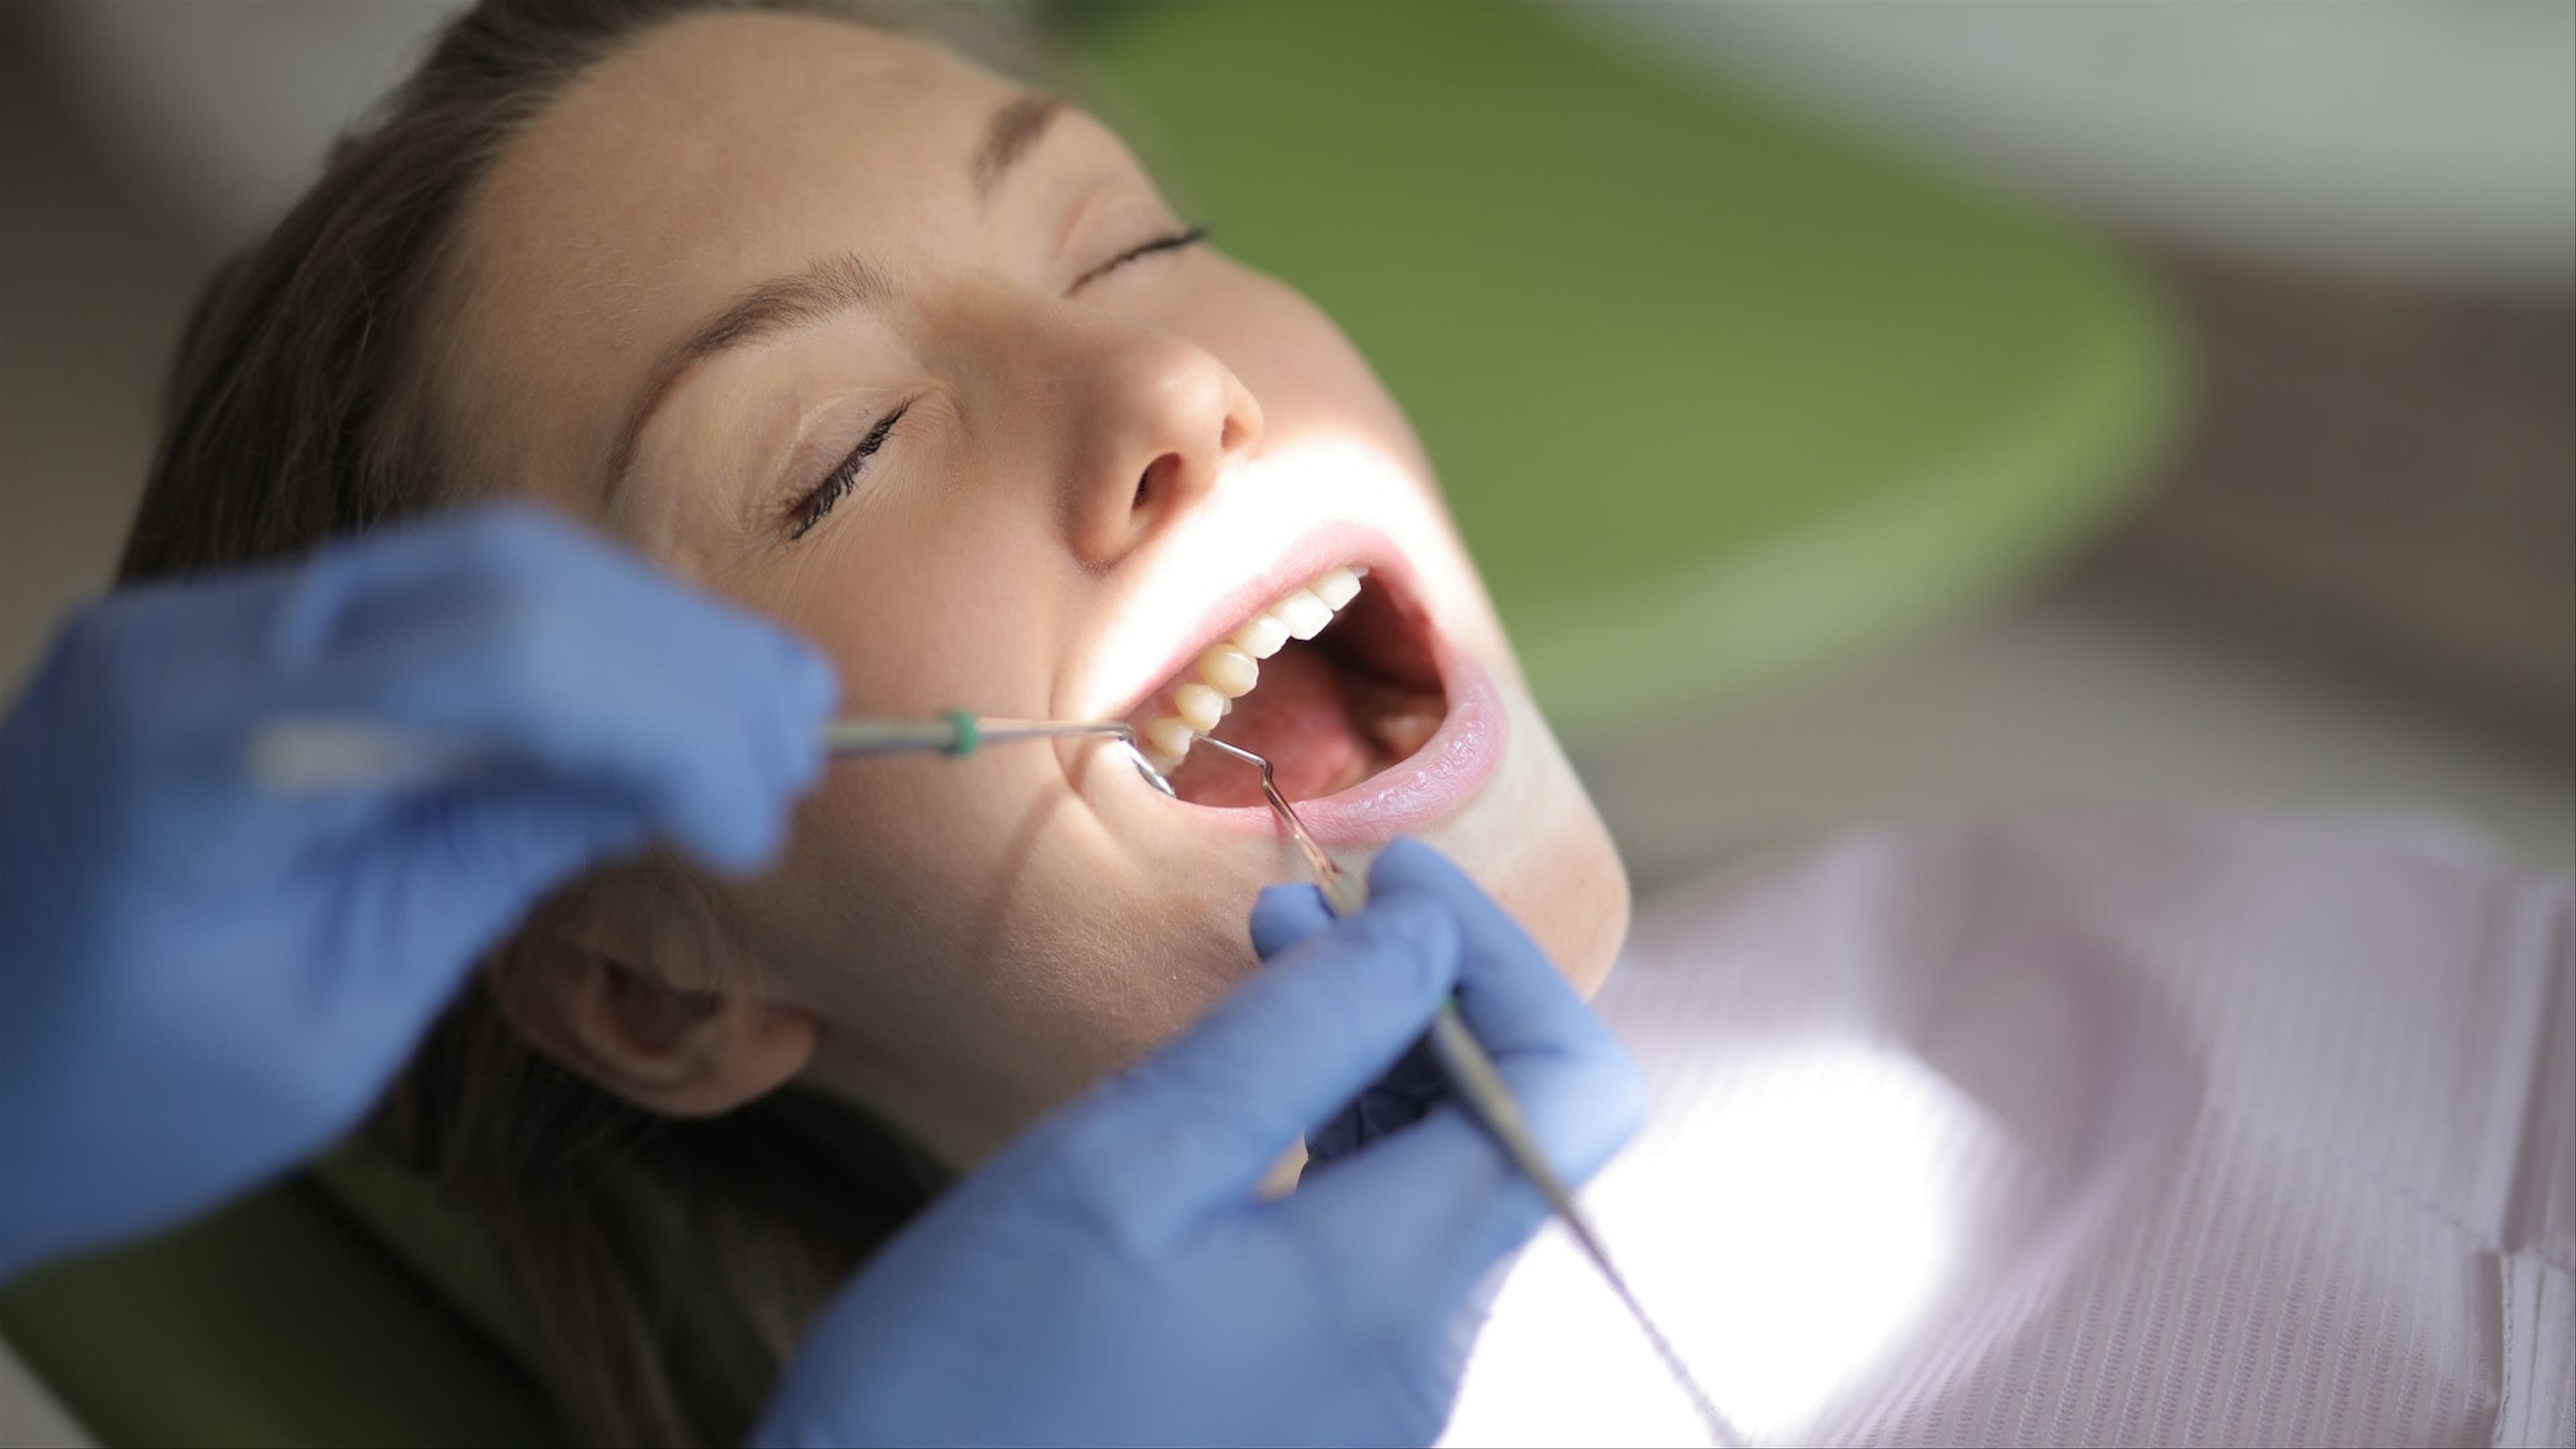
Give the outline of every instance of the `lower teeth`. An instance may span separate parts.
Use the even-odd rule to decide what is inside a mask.
[[[1445,722],[1447,703],[1442,691],[1414,688],[1381,679],[1351,680],[1353,718],[1362,722],[1362,732],[1381,749],[1390,765],[1407,758],[1425,746]]]
[[[1372,729],[1372,735],[1393,761],[1401,761],[1422,749],[1438,731],[1444,718],[1437,710],[1412,712],[1378,719]]]

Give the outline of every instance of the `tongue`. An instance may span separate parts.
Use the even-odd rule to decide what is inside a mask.
[[[1365,777],[1371,748],[1354,729],[1350,701],[1339,672],[1320,649],[1294,641],[1262,664],[1258,688],[1241,699],[1215,732],[1216,738],[1271,760],[1277,786],[1291,800],[1306,800],[1335,792]],[[1171,778],[1177,793],[1188,802],[1211,806],[1249,806],[1263,803],[1255,768],[1210,749],[1193,751]]]

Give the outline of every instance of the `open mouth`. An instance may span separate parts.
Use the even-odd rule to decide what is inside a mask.
[[[1147,756],[1167,775],[1181,801],[1209,807],[1260,806],[1258,774],[1248,765],[1211,750],[1189,748],[1201,733],[1269,759],[1282,794],[1300,803],[1344,793],[1410,760],[1439,734],[1452,709],[1426,612],[1392,571],[1336,566],[1260,608],[1154,691],[1129,719],[1148,741]]]

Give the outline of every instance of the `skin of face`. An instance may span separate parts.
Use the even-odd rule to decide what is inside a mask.
[[[1347,339],[1302,295],[1202,244],[1108,262],[1183,225],[1118,138],[1078,109],[1062,110],[983,197],[973,177],[994,113],[1027,92],[917,40],[814,17],[736,14],[679,20],[643,36],[588,70],[514,140],[470,199],[438,289],[443,317],[424,372],[436,426],[479,489],[545,501],[631,544],[695,585],[775,616],[817,643],[838,664],[847,712],[1113,717],[1132,707],[1214,605],[1319,527],[1356,522],[1400,548],[1436,630],[1490,675],[1508,721],[1508,748],[1472,798],[1414,832],[1460,861],[1588,992],[1606,973],[1627,925],[1628,889],[1607,834],[1538,713],[1406,421]],[[603,886],[614,906],[552,944],[558,968],[502,994],[539,1042],[613,1089],[666,1111],[716,1112],[793,1077],[868,1106],[953,1165],[968,1165],[1037,1115],[1182,1027],[1256,966],[1244,924],[1259,889],[1303,874],[1280,839],[1213,827],[1095,747],[1034,745],[836,765],[800,810],[784,857],[755,879],[697,882],[644,871]],[[609,486],[621,435],[657,358],[753,287],[834,259],[874,289],[868,303],[705,357],[679,374],[633,440],[631,467]],[[896,406],[907,409],[845,497],[798,538],[796,504]]]

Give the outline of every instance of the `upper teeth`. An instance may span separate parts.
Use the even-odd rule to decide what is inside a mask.
[[[1301,640],[1314,638],[1332,619],[1335,610],[1318,595],[1310,590],[1301,589],[1291,593],[1272,606],[1270,613],[1284,624],[1290,634]]]
[[[1178,765],[1197,735],[1213,731],[1233,700],[1251,692],[1259,681],[1259,660],[1271,657],[1291,638],[1315,638],[1361,590],[1361,570],[1338,567],[1276,601],[1224,641],[1208,648],[1195,663],[1196,680],[1178,685],[1171,697],[1172,713],[1152,720],[1144,729],[1157,768],[1167,771]]]

